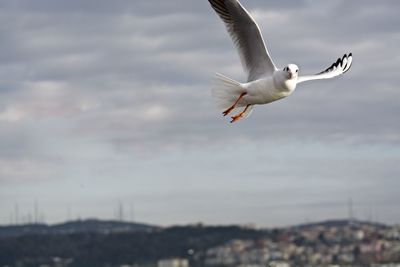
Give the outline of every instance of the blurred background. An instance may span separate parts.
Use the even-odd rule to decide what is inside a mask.
[[[354,52],[354,65],[346,75],[334,80],[300,84],[291,97],[266,106],[256,107],[251,117],[234,125],[229,124],[216,108],[210,93],[214,73],[219,72],[240,81],[246,81],[239,58],[223,25],[206,0],[132,1],[78,0],[0,0],[0,266],[115,266],[148,265],[162,267],[212,266],[244,267],[273,266],[393,266],[400,261],[399,212],[400,165],[399,82],[400,2],[392,0],[273,1],[241,0],[257,20],[274,61],[280,68],[292,62],[300,66],[300,74],[312,74],[323,70],[345,53]]]

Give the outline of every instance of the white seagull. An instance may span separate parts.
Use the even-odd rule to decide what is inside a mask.
[[[241,83],[217,73],[217,82],[213,90],[213,96],[217,98],[219,106],[224,111],[222,115],[226,116],[235,110],[241,111],[232,117],[231,124],[241,119],[249,116],[254,105],[266,104],[286,97],[292,94],[298,84],[306,81],[331,78],[343,74],[349,70],[352,64],[352,54],[346,54],[340,58],[327,69],[315,75],[299,76],[299,70],[298,66],[294,64],[290,64],[282,69],[278,69],[273,62],[265,45],[262,35],[256,22],[238,0],[208,0],[215,11],[223,21],[237,49],[244,69],[247,74],[247,83]]]

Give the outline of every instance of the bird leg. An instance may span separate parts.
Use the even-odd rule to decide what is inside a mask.
[[[243,92],[232,106],[226,110],[222,113],[224,117],[225,116],[226,116],[234,110],[236,106],[239,102],[247,93],[245,92]]]
[[[244,110],[240,113],[232,117],[230,118],[232,118],[231,123],[233,123],[243,118],[244,116],[244,115],[250,106],[251,105],[247,105]]]

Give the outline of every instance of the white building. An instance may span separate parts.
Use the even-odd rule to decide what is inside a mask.
[[[281,261],[273,261],[271,262],[270,262],[268,266],[271,267],[290,267],[289,263]]]
[[[167,259],[159,260],[158,263],[158,267],[189,267],[189,261],[186,259],[175,258],[171,259]]]

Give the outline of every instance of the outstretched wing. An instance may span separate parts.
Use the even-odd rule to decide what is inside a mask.
[[[314,75],[300,76],[299,77],[296,83],[300,83],[306,81],[322,79],[327,79],[335,77],[340,75],[343,74],[349,70],[352,65],[352,53],[351,53],[347,55],[346,54],[341,58],[340,58],[328,68],[326,70]]]
[[[227,29],[238,51],[243,66],[248,75],[248,81],[254,80],[266,74],[272,75],[276,68],[267,50],[261,33],[257,24],[251,16],[241,4],[236,0],[208,0],[213,8],[224,22]]]

